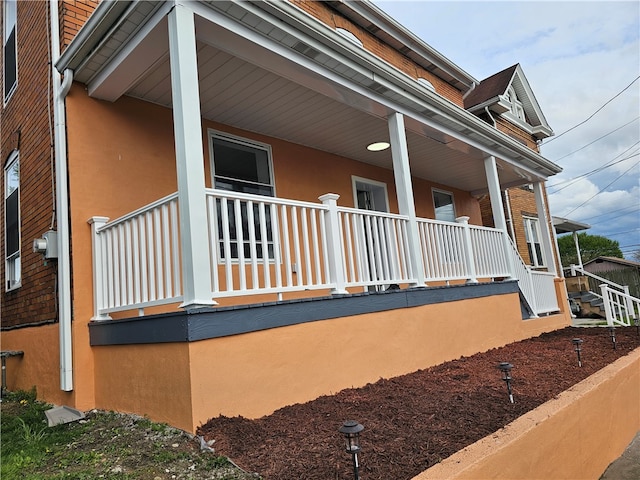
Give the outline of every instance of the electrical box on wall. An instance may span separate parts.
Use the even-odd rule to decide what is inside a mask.
[[[57,231],[50,230],[44,233],[42,238],[35,239],[33,243],[33,251],[36,253],[40,253],[44,255],[45,259],[53,259],[58,258]]]

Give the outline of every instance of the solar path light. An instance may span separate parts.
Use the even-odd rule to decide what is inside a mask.
[[[513,365],[507,362],[501,362],[498,367],[502,371],[503,379],[506,383],[510,401],[512,403],[514,403],[514,400],[511,388],[511,370],[513,367]]]
[[[358,454],[361,450],[360,443],[360,433],[365,429],[362,425],[353,420],[346,420],[339,429],[339,432],[343,434],[345,438],[347,454],[348,453],[352,455],[354,471],[354,476],[355,480],[360,480],[359,473]]]
[[[575,338],[571,340],[575,348],[576,354],[577,352],[578,364],[581,368],[582,367],[581,356],[581,345],[583,342],[583,340],[579,338]]]
[[[615,326],[612,325],[608,327],[610,337],[613,345],[613,349],[616,350],[616,343],[615,330]]]

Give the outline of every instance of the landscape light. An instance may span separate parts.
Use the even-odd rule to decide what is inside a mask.
[[[507,362],[501,362],[498,367],[501,371],[503,375],[503,379],[506,383],[510,401],[512,403],[514,403],[514,400],[511,388],[511,380],[512,378],[510,372],[513,367],[513,365]]]
[[[346,443],[346,451],[352,455],[354,471],[354,476],[355,480],[360,480],[359,473],[358,454],[361,450],[360,443],[360,433],[365,429],[362,425],[353,420],[346,420],[338,431],[344,435]]]
[[[610,335],[613,346],[613,349],[616,350],[616,343],[615,330],[615,326],[612,325],[608,327],[609,331],[609,335]]]
[[[581,345],[583,342],[583,340],[579,338],[575,338],[571,341],[573,342],[578,359],[578,363],[580,367],[582,366],[581,359]]]

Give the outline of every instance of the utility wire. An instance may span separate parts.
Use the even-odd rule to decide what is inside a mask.
[[[614,133],[636,121],[640,118],[640,116],[615,129],[593,141],[576,150],[561,157],[556,159],[555,161],[558,162],[563,159],[580,151],[588,147],[602,139]]]
[[[638,76],[626,87],[596,110],[596,111],[583,121],[572,127],[560,134],[552,137],[542,144],[545,145],[561,137],[567,133],[573,130],[582,125],[588,121],[592,118],[607,105],[629,88],[640,78],[640,76]]]
[[[636,156],[640,154],[640,152],[637,152],[629,156],[614,162],[613,160],[606,164],[591,171],[568,180],[558,182],[558,183],[549,186],[546,188],[550,189],[562,184],[567,183],[567,184],[560,188],[559,188],[552,192],[548,192],[551,194],[554,194],[568,187],[577,181],[599,172],[605,169],[620,163]]]
[[[573,212],[579,208],[583,206],[608,188],[614,183],[628,173],[629,171],[640,163],[640,161],[635,163],[628,169],[615,179],[605,187],[581,204],[570,211],[562,215],[563,217],[567,217]]]
[[[640,144],[640,139],[632,145],[614,157],[608,162],[601,166],[591,171],[573,178],[557,182],[557,183],[548,186],[546,187],[551,188],[564,183],[570,182],[577,179],[582,178],[608,167],[613,162],[620,157],[627,153],[639,144]],[[622,160],[632,157],[635,153],[634,154]]]
[[[612,217],[608,217],[607,219],[601,220],[597,222],[591,223],[590,221],[589,223],[592,227],[599,224],[610,221],[623,216],[630,215],[637,212],[629,211],[627,212],[621,213]],[[605,215],[610,215],[611,212],[603,214],[597,215],[591,218],[599,217]],[[640,207],[636,206],[632,206],[634,207],[628,207],[622,210],[627,210],[630,208],[636,209],[640,209]],[[587,220],[580,220],[583,221],[589,221]]]

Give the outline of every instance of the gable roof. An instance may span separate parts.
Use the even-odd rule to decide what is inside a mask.
[[[464,100],[464,108],[475,114],[481,113],[487,108],[511,122],[522,128],[539,139],[545,138],[553,135],[553,131],[547,122],[520,65],[516,64],[481,81],[479,85],[468,94]],[[523,106],[527,120],[525,124],[510,113],[511,105],[506,96],[507,90],[512,87]]]
[[[585,263],[584,266],[594,263],[599,263],[603,261],[607,261],[608,262],[630,267],[640,268],[640,263],[635,261],[627,260],[622,258],[605,256],[599,256]]]
[[[517,65],[516,64],[481,81],[469,94],[464,100],[464,105],[465,109],[470,110],[476,106],[491,100],[495,100],[499,95],[504,95],[507,90],[515,72]]]

